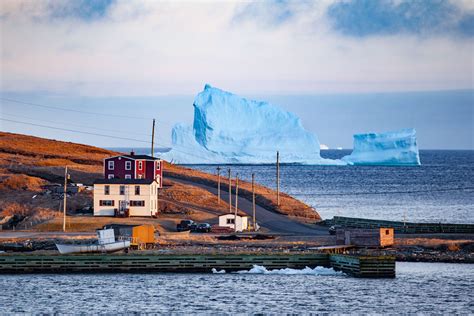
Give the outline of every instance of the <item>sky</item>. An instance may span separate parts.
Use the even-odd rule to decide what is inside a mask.
[[[300,116],[305,127],[318,135],[321,142],[331,147],[352,148],[352,133],[382,131],[413,127],[417,129],[420,149],[474,149],[474,95],[473,76],[474,0],[404,0],[238,1],[178,1],[64,0],[48,1],[2,0],[0,4],[0,93],[0,130],[110,147],[148,146],[151,118],[157,118],[158,143],[169,147],[171,126],[179,122],[193,122],[193,97],[201,91],[206,83],[243,96],[269,101]],[[63,130],[59,128],[126,138],[120,139]]]

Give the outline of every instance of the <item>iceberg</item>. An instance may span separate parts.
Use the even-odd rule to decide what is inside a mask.
[[[412,166],[421,164],[419,154],[416,137],[416,130],[412,128],[410,129],[404,129],[396,131],[380,133],[367,133],[354,135],[354,148],[351,154],[342,158],[343,161],[351,165],[401,165]]]
[[[203,91],[196,96],[194,102],[194,119],[193,126],[182,124],[175,125],[172,130],[172,149],[161,157],[178,164],[259,164],[274,163],[276,159],[276,152],[280,151],[280,162],[285,163],[312,164],[347,164],[339,160],[323,159],[320,155],[320,144],[316,135],[304,129],[300,119],[294,114],[283,110],[267,102],[250,100],[206,84]]]

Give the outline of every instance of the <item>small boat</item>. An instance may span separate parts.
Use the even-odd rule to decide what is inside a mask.
[[[98,253],[113,252],[125,249],[130,247],[130,240],[122,240],[116,241],[114,231],[113,229],[104,229],[97,231],[98,239],[98,243],[82,244],[56,244],[57,248],[61,254],[82,253]]]

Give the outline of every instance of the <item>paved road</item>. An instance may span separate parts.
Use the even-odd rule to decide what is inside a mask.
[[[256,207],[256,214],[257,222],[260,226],[268,229],[273,233],[285,234],[303,236],[312,236],[329,235],[326,228],[302,223],[286,216],[268,210],[258,205]],[[172,180],[183,184],[197,186],[217,195],[217,188],[189,181],[173,178],[171,178]],[[252,217],[252,202],[242,197],[239,197],[238,202],[238,207],[247,214]],[[221,197],[223,201],[228,201],[229,196],[228,192],[221,190]],[[233,205],[235,202],[235,195],[232,198]]]

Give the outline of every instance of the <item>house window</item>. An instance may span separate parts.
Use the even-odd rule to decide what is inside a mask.
[[[114,200],[100,200],[99,203],[100,206],[114,206]]]
[[[135,195],[140,195],[140,186],[135,186]]]
[[[145,205],[145,201],[141,200],[139,201],[130,201],[130,206],[140,207],[144,207]]]
[[[114,161],[108,161],[108,169],[110,170],[114,170]]]
[[[125,195],[125,186],[121,185],[120,188],[120,195]]]
[[[138,179],[142,179],[142,175],[140,175],[142,174],[138,175]]]
[[[125,170],[131,170],[131,161],[126,161],[125,164]]]
[[[156,170],[160,170],[160,163],[158,160],[156,163]]]
[[[110,193],[110,186],[109,185],[105,185],[104,188],[104,193],[105,195],[109,195]]]
[[[143,166],[143,162],[141,161],[139,161],[138,164],[138,169],[141,170],[142,170]]]
[[[114,177],[114,175],[113,174],[109,174],[108,177],[108,179],[113,179]]]
[[[388,229],[385,231],[386,235],[389,235],[390,233],[390,231]]]
[[[131,179],[131,175],[125,175],[125,179]]]
[[[234,224],[235,223],[234,218],[227,218],[227,224]]]

